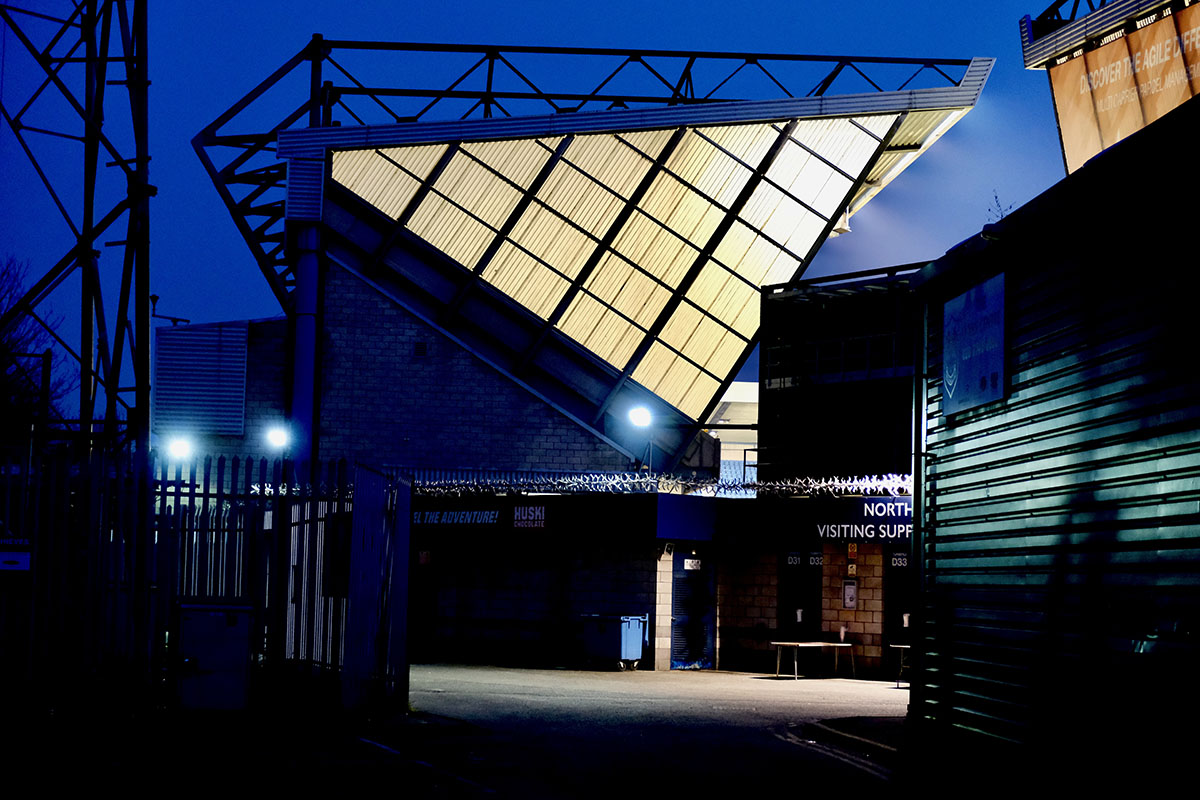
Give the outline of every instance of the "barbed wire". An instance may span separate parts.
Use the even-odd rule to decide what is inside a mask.
[[[460,497],[465,496],[494,496],[500,494],[578,494],[594,493],[649,494],[680,494],[721,497],[780,496],[796,497],[809,496],[835,497],[856,495],[887,496],[912,495],[912,475],[890,474],[878,476],[815,478],[803,478],[780,481],[744,481],[703,478],[685,478],[674,475],[629,472],[624,473],[588,473],[565,476],[532,476],[515,479],[482,477],[465,480],[420,480],[413,483],[413,493],[418,496]]]

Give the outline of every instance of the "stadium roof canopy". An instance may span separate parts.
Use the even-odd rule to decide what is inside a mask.
[[[656,415],[654,444],[678,459],[758,340],[760,287],[798,279],[825,239],[848,228],[847,220],[975,105],[992,65],[991,59],[949,60],[347,43],[316,40],[193,141],[285,311],[295,284],[281,223],[320,223],[323,252],[595,432],[635,455],[646,433],[629,430],[624,413],[634,405],[648,405]],[[340,51],[417,57],[421,69],[387,73],[424,77],[446,58],[463,57],[467,69],[451,69],[443,89],[368,85],[332,56]],[[259,133],[229,133],[246,110],[307,61],[308,98],[295,110]],[[819,71],[812,89],[801,97],[784,87],[801,70]],[[350,108],[352,100],[387,113],[377,122]],[[340,85],[322,81],[321,65],[332,65]]]
[[[1044,69],[1105,42],[1105,38],[1127,27],[1135,31],[1147,23],[1144,18],[1158,11],[1168,13],[1183,6],[1192,4],[1195,0],[1185,0],[1181,3],[1170,0],[1085,0],[1087,8],[1081,8],[1080,0],[1056,0],[1035,18],[1027,15],[1020,21],[1023,56],[1026,69]]]

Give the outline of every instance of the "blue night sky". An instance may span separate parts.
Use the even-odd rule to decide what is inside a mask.
[[[1006,0],[984,3],[950,2],[752,0],[738,3],[613,0],[590,2],[536,0],[514,3],[444,0],[434,3],[372,2],[334,3],[291,0],[191,3],[164,0],[150,4],[151,180],[159,189],[152,206],[152,292],[161,296],[158,312],[204,321],[274,316],[280,310],[191,148],[190,138],[320,32],[328,38],[429,42],[592,47],[616,47],[952,58],[990,56],[998,59],[979,106],[852,220],[854,233],[829,241],[807,274],[813,276],[934,259],[988,222],[997,196],[1003,206],[1020,206],[1064,176],[1046,75],[1022,67],[1018,20],[1042,12],[1049,0]],[[33,277],[39,276],[70,247],[69,232],[6,125],[0,124],[0,160],[5,188],[0,197],[0,255],[29,260]],[[4,31],[4,82],[5,103],[23,78],[13,32]],[[78,275],[57,290],[51,301],[76,331]],[[62,144],[57,166],[66,175],[82,161]],[[37,0],[19,5],[49,10],[66,4]]]

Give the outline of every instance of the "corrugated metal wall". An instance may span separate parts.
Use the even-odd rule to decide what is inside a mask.
[[[925,287],[927,379],[917,398],[926,415],[924,453],[917,463],[924,513],[920,522],[924,599],[912,712],[928,729],[955,737],[969,730],[983,735],[967,739],[1040,746],[1068,744],[1076,755],[1112,735],[1144,756],[1148,741],[1162,742],[1178,714],[1197,707],[1194,675],[1200,632],[1200,388],[1194,319],[1198,285],[1193,256],[1183,255],[1185,202],[1170,173],[1152,176],[1110,156],[1080,179],[1065,181],[973,243],[931,266]],[[1003,271],[1006,285],[1006,398],[947,418],[942,415],[942,308],[945,301]],[[1107,203],[1136,185],[1157,203]],[[1096,751],[1097,767],[1118,749],[1106,744]]]
[[[160,327],[155,330],[153,405],[153,430],[161,434],[179,433],[239,436],[244,434],[246,393],[248,322],[243,321],[221,323]]]

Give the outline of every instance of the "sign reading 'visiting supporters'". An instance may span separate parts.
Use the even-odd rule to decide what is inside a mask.
[[[950,415],[1004,398],[1006,383],[1004,365],[1004,315],[1005,304],[1004,277],[1001,273],[947,302],[944,307],[943,324],[943,414]]]

